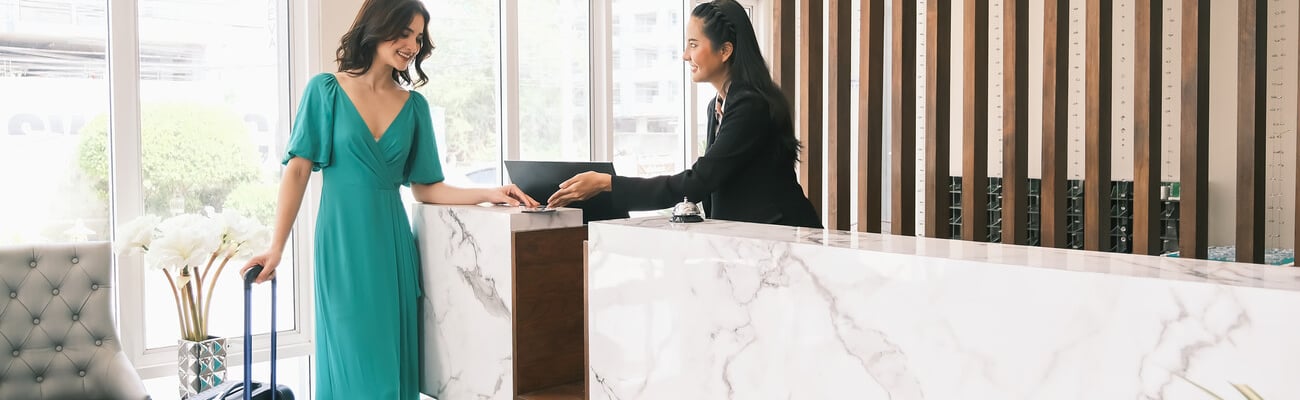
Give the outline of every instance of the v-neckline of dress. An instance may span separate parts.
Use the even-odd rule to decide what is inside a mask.
[[[375,137],[373,132],[370,130],[370,126],[355,104],[350,95],[347,91],[337,79],[337,76],[335,80],[353,113],[362,123],[365,128],[366,133],[373,143],[377,144],[387,137],[389,132],[398,120],[406,110],[413,96],[408,91],[407,99],[403,102],[402,106],[389,122],[387,126],[384,128],[379,137]]]

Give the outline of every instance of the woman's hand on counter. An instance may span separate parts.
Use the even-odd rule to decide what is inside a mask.
[[[506,204],[512,206],[538,207],[540,204],[521,190],[515,185],[509,184],[503,186],[486,190],[483,202],[487,202],[497,204]]]

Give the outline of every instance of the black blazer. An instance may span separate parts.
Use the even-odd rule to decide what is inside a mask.
[[[626,210],[652,210],[672,207],[686,198],[694,202],[704,201],[706,217],[713,219],[821,228],[821,219],[798,183],[795,168],[796,154],[782,148],[782,137],[794,135],[792,124],[778,126],[770,115],[768,102],[756,90],[733,84],[725,101],[721,126],[716,122],[714,100],[705,112],[708,116],[707,149],[691,168],[675,175],[646,178],[613,176],[611,194],[616,207]]]

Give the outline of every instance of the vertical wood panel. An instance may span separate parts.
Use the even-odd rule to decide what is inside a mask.
[[[1086,112],[1085,131],[1086,135],[1084,205],[1084,246],[1086,250],[1107,251],[1110,246],[1109,236],[1111,227],[1109,215],[1111,184],[1111,176],[1112,50],[1113,9],[1111,0],[1087,0],[1086,54],[1089,61],[1086,65]]]
[[[822,118],[823,110],[823,48],[825,44],[823,38],[823,1],[801,1],[799,6],[802,23],[800,28],[801,36],[799,40],[800,57],[798,61],[799,67],[798,109],[799,133],[803,148],[800,159],[800,180],[809,199],[821,215],[825,215],[823,208],[823,141],[824,136]]]
[[[861,27],[862,37],[859,44],[860,72],[866,79],[860,79],[859,128],[859,164],[858,197],[859,211],[858,230],[864,232],[881,233],[883,201],[882,192],[883,168],[883,120],[885,47],[884,34],[886,23],[884,12],[885,0],[865,0],[861,12]]]
[[[951,237],[949,218],[950,197],[948,189],[951,157],[950,145],[951,53],[951,2],[947,0],[928,0],[926,15],[926,113],[925,118],[926,144],[925,233],[926,237],[943,238]]]
[[[568,228],[514,233],[512,240],[513,308],[514,312],[512,320],[515,382],[513,390],[516,395],[525,394],[559,386],[584,382],[585,376],[584,324],[585,319],[584,260],[583,243],[587,237],[587,227]]]
[[[1180,185],[1179,249],[1181,258],[1207,259],[1208,245],[1208,157],[1209,128],[1208,121],[1209,87],[1210,0],[1182,0],[1181,56]]]
[[[796,40],[797,36],[796,0],[778,0],[774,7],[776,26],[774,38],[773,74],[787,100],[788,104],[797,105],[797,89],[798,85]],[[799,115],[791,115],[797,120]]]
[[[1267,10],[1268,0],[1239,0],[1238,67],[1238,94],[1237,195],[1236,246],[1237,262],[1262,263],[1264,251],[1264,204],[1265,192],[1264,170],[1266,134],[1267,42]]]
[[[828,102],[826,111],[830,125],[827,134],[829,155],[827,171],[829,186],[827,208],[827,228],[837,230],[847,230],[851,228],[852,156],[851,138],[852,130],[851,100],[852,90],[852,5],[854,0],[829,0],[831,7],[828,45],[830,49],[828,75]]]
[[[1028,75],[1028,0],[1003,0],[1003,78],[1003,159],[1002,242],[1009,244],[1026,244],[1028,223]]]
[[[988,149],[988,83],[989,47],[989,7],[986,0],[965,0],[963,11],[964,29],[963,67],[964,71],[963,109],[963,130],[962,239],[972,241],[987,241],[988,231],[987,223]]]
[[[1162,109],[1161,105],[1162,69],[1163,0],[1136,0],[1134,83],[1134,121],[1135,125],[1133,254],[1159,255],[1163,248],[1160,237],[1160,194],[1162,154]]]
[[[915,183],[916,89],[916,49],[917,9],[915,0],[895,0],[893,4],[893,19],[894,23],[893,38],[893,101],[891,125],[892,169],[891,234],[911,236],[915,234]]]
[[[1046,0],[1044,6],[1044,57],[1042,159],[1041,216],[1041,243],[1043,247],[1062,248],[1067,246],[1066,224],[1068,153],[1068,124],[1069,118],[1068,103],[1069,55],[1069,0]]]

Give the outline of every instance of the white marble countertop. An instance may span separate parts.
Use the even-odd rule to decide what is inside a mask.
[[[413,206],[413,216],[423,216],[425,211],[444,210],[454,217],[449,220],[460,221],[459,216],[472,214],[480,218],[503,219],[508,222],[508,231],[515,232],[574,227],[583,226],[582,210],[574,208],[559,208],[552,212],[536,213],[524,213],[522,207],[516,207],[500,205],[448,205],[417,203]]]
[[[966,241],[803,228],[713,220],[691,224],[673,223],[666,217],[641,218],[593,222],[592,225],[606,225],[648,229],[680,231],[692,235],[709,235],[886,253],[1001,264],[1014,267],[1024,267],[1147,278],[1179,280],[1231,286],[1300,291],[1300,268],[1175,258],[985,243]]]

